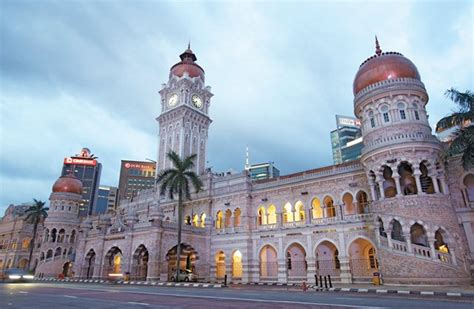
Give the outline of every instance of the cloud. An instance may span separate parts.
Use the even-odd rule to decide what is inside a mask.
[[[2,14],[0,33],[0,112],[0,168],[0,214],[7,204],[29,201],[34,197],[47,199],[51,186],[60,174],[63,157],[77,153],[85,145],[103,162],[102,184],[117,186],[120,160],[152,158],[156,156],[157,125],[155,118],[160,112],[159,86],[168,79],[169,68],[177,62],[189,39],[200,64],[206,70],[206,81],[215,95],[211,102],[210,116],[214,120],[209,131],[208,162],[216,170],[242,170],[245,156],[245,147],[249,145],[252,162],[274,161],[284,174],[332,163],[329,133],[335,126],[335,114],[353,115],[352,83],[359,64],[374,53],[373,35],[377,34],[384,50],[400,51],[417,65],[430,96],[428,108],[432,125],[455,106],[442,96],[445,89],[455,85],[461,90],[473,88],[472,69],[473,59],[472,2],[382,2],[358,3],[303,2],[296,4],[288,2],[235,2],[185,3],[140,1],[132,5],[128,2],[5,2],[1,3]]]

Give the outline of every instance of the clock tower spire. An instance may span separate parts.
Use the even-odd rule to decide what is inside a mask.
[[[159,169],[171,168],[171,163],[166,154],[172,150],[179,154],[182,158],[196,153],[195,172],[201,175],[205,170],[206,154],[208,131],[210,125],[212,121],[209,116],[210,99],[213,95],[211,92],[211,87],[205,85],[205,71],[196,63],[197,57],[190,48],[189,42],[188,47],[180,56],[181,61],[172,66],[170,70],[168,82],[162,85],[162,89],[159,92],[161,96],[161,113],[156,119],[159,124],[159,142],[157,164]]]

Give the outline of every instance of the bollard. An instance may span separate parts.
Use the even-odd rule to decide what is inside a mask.
[[[331,289],[333,287],[332,284],[331,278],[329,274],[328,276],[329,286]]]
[[[319,276],[320,288],[324,287],[323,286],[322,277],[321,275]]]
[[[318,284],[318,279],[317,275],[314,275],[315,279],[315,285],[317,288]]]
[[[224,279],[224,286],[227,286],[227,274],[225,274]]]
[[[324,278],[324,285],[326,290],[328,288],[327,283],[327,279],[325,275]]]

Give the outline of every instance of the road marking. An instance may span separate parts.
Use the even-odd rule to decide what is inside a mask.
[[[278,300],[266,299],[243,298],[219,296],[212,296],[192,294],[165,293],[161,292],[130,291],[129,289],[125,290],[121,290],[122,293],[130,293],[146,295],[151,295],[170,296],[188,298],[214,299],[221,300],[230,300],[248,302],[273,303],[290,304],[313,305],[320,305],[332,307],[360,308],[369,308],[373,309],[382,308],[386,307],[371,307],[360,305],[353,305],[337,303],[310,302]],[[75,289],[84,290],[90,290],[90,287],[72,287],[62,286],[61,288]],[[109,290],[97,288],[92,290],[101,291],[107,291]]]
[[[68,295],[64,295],[64,297],[69,298],[77,299],[76,298],[78,297],[76,296]]]
[[[145,306],[149,306],[151,305],[147,303],[135,302],[127,302],[128,304],[139,305]]]
[[[28,294],[28,292],[26,291],[19,291],[20,294]]]
[[[397,294],[410,294],[410,291],[403,290],[399,290],[398,289]]]
[[[456,296],[460,297],[461,295],[461,293],[457,293],[449,292],[448,291],[447,296]]]
[[[434,295],[434,292],[430,291],[422,291],[421,290],[420,295]]]

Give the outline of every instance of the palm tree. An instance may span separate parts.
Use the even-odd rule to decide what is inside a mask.
[[[181,252],[181,235],[183,216],[182,211],[183,205],[183,199],[189,200],[191,199],[190,188],[190,182],[192,185],[196,193],[202,190],[203,184],[196,173],[193,171],[194,161],[197,155],[193,154],[187,157],[182,160],[176,152],[171,151],[166,155],[171,161],[174,167],[167,169],[161,171],[157,178],[157,183],[160,183],[160,194],[164,196],[167,192],[170,198],[174,199],[175,195],[178,195],[178,239],[176,261],[177,266],[176,269],[176,275],[175,280],[178,282],[180,268],[179,265],[179,259]]]
[[[39,200],[33,199],[35,204],[31,206],[25,211],[26,217],[26,221],[33,224],[33,237],[30,243],[30,249],[28,262],[27,269],[29,270],[30,268],[32,256],[34,248],[37,231],[38,224],[44,220],[48,216],[47,212],[49,208],[44,207],[45,202]]]
[[[474,92],[467,90],[464,92],[460,92],[454,88],[450,88],[445,93],[446,96],[459,106],[459,109],[451,114],[443,118],[437,123],[436,130],[437,133],[452,127],[459,127],[453,135],[453,139],[448,150],[448,155],[452,155],[462,153],[462,164],[465,169],[469,169],[474,168]]]

